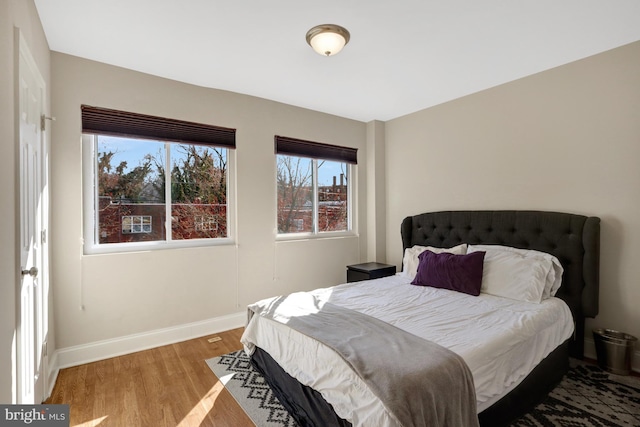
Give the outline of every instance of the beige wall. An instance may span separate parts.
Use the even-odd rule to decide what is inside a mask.
[[[588,334],[594,326],[618,329],[640,337],[640,264],[637,260],[637,250],[640,246],[640,72],[640,41],[601,54],[390,121],[386,123],[387,258],[394,263],[401,264],[401,243],[398,236],[399,225],[403,217],[427,211],[455,209],[532,209],[564,211],[601,217],[601,275],[600,314],[586,325]]]
[[[384,122],[378,121],[367,122],[367,151],[366,164],[368,165],[367,172],[367,219],[368,235],[367,254],[366,259],[370,261],[386,262],[386,236],[385,232],[386,222],[386,203],[385,180],[385,126]]]
[[[19,282],[18,267],[19,260],[16,234],[18,209],[17,202],[17,137],[19,129],[16,125],[15,107],[17,94],[15,88],[16,28],[22,34],[49,89],[49,49],[33,1],[17,0],[1,0],[0,5],[0,183],[0,201],[0,243],[0,403],[15,403],[16,396],[15,371],[15,358],[16,306],[17,302],[16,291]],[[52,329],[50,329],[50,341],[54,346]]]
[[[52,157],[53,253],[56,322],[58,348],[66,348],[243,312],[247,304],[265,297],[345,282],[345,265],[360,261],[360,254],[366,252],[366,224],[365,209],[357,209],[360,236],[287,242],[276,242],[274,134],[283,135],[358,148],[361,162],[356,181],[359,206],[366,202],[366,127],[363,123],[239,94],[193,86],[58,53],[52,53],[53,113],[56,117]],[[237,245],[85,256],[82,247],[82,181],[80,104],[85,104],[237,128],[236,173]]]

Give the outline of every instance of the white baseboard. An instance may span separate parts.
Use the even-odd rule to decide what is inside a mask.
[[[246,322],[246,311],[233,314],[182,325],[141,333],[75,346],[59,349],[55,351],[50,364],[52,371],[51,376],[55,379],[59,370],[65,368],[131,353],[195,338],[244,326]]]
[[[584,356],[590,359],[597,360],[597,355],[595,347],[595,341],[591,338],[585,338],[584,352]],[[640,350],[635,350],[633,356],[632,361],[632,365],[631,367],[632,371],[640,373]]]

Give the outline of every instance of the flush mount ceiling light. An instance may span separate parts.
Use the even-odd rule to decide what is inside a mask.
[[[306,33],[306,39],[309,45],[319,54],[326,56],[331,56],[336,54],[341,51],[344,46],[349,42],[350,34],[346,29],[340,26],[332,24],[324,24],[313,27]]]

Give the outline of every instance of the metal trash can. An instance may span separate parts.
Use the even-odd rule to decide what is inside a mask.
[[[628,375],[631,371],[634,346],[637,338],[625,333],[609,329],[594,329],[593,334],[596,350],[598,365],[603,369],[609,372],[620,375]]]

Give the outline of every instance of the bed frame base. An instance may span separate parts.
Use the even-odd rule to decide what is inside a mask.
[[[351,423],[339,417],[334,411],[332,406],[315,390],[302,384],[285,372],[266,351],[256,348],[251,358],[253,366],[262,373],[275,395],[300,426],[305,427],[349,427]],[[566,341],[545,358],[516,388],[497,402],[478,415],[481,427],[497,427],[506,426],[533,408],[558,384],[569,369],[569,343]]]
[[[251,358],[252,364],[263,376],[280,402],[301,427],[351,427],[351,423],[339,417],[328,402],[315,390],[302,384],[283,370],[268,353],[260,348],[256,348]]]
[[[547,396],[560,382],[569,369],[569,341],[565,341],[562,345],[558,347],[537,365],[531,373],[515,388],[501,399],[479,414],[479,419],[481,427],[493,427],[506,426],[531,410]]]

